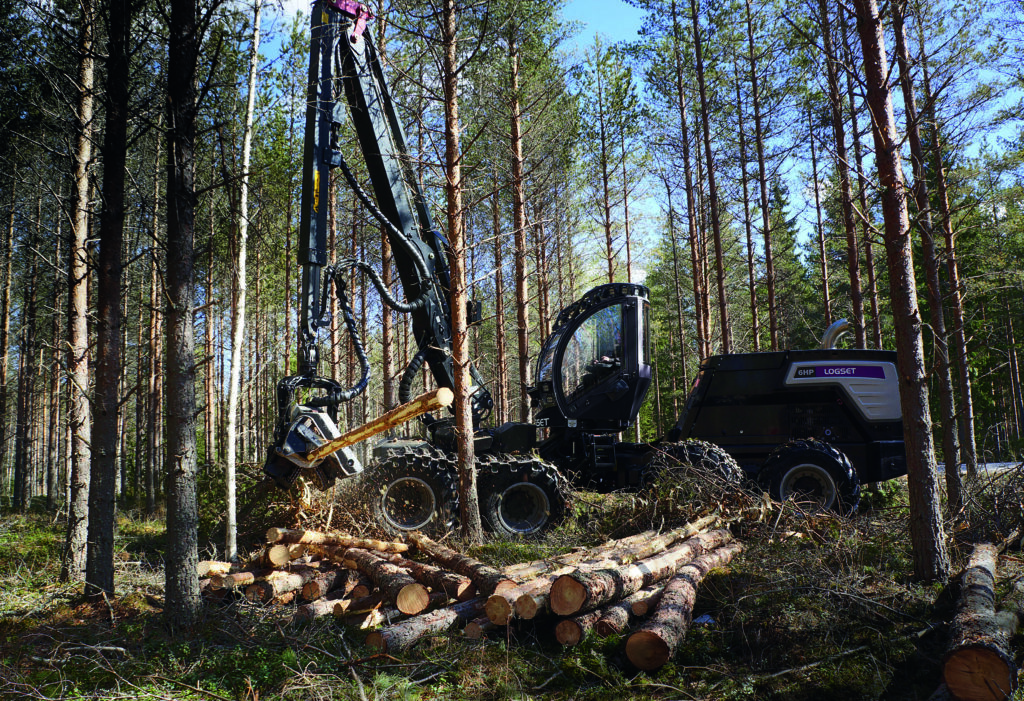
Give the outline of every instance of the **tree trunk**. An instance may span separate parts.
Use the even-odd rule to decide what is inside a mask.
[[[811,149],[812,165],[812,173],[815,205],[817,220],[817,233],[823,293],[823,308],[826,328],[832,324],[832,318],[829,285],[827,254],[822,218],[822,209],[820,199],[816,149],[815,144],[814,127],[810,103],[808,101],[808,132]]]
[[[269,603],[276,598],[289,593],[294,593],[300,590],[320,573],[318,568],[312,567],[303,567],[299,566],[287,571],[278,571],[261,581],[255,582],[245,588],[245,596],[248,601],[256,603]]]
[[[991,544],[975,545],[961,580],[961,591],[949,636],[950,645],[943,662],[943,679],[955,697],[967,701],[998,701],[1009,698],[1017,684],[1017,670],[1009,643],[1014,632],[1003,626],[995,608],[995,590],[998,550]]]
[[[402,612],[408,614],[417,614],[425,610],[429,603],[429,595],[425,586],[417,581],[403,568],[370,551],[358,549],[348,549],[341,555],[344,559],[353,561],[361,572],[367,575],[385,596],[387,600],[393,604]]]
[[[196,0],[171,0],[168,61],[175,68],[168,73],[167,292],[166,449],[167,489],[166,617],[171,627],[182,632],[192,629],[198,620],[201,605],[196,570],[198,559],[198,511],[196,487],[197,458],[193,319],[194,263],[193,257],[195,194],[194,189],[194,148],[197,105],[196,78],[202,30],[196,19]]]
[[[945,253],[949,283],[950,313],[952,317],[952,354],[955,362],[960,392],[960,452],[962,461],[966,464],[968,478],[977,477],[978,463],[973,406],[973,398],[963,305],[963,292],[953,230],[938,121],[935,114],[928,65],[923,47],[924,39],[919,37],[922,48],[920,58],[922,62],[925,101],[930,104],[929,115],[932,123],[931,140],[933,163],[933,175],[936,183],[940,220],[946,248]]]
[[[579,643],[586,634],[593,629],[602,616],[603,611],[598,610],[581,614],[562,620],[556,625],[555,632],[556,640],[564,646],[569,647],[574,646]]]
[[[395,557],[390,561],[394,564],[407,570],[415,580],[428,587],[435,592],[441,591],[450,598],[460,601],[466,601],[476,596],[476,589],[471,580],[467,577],[426,564],[400,557]]]
[[[493,252],[494,256],[495,276],[494,282],[495,288],[495,368],[493,374],[495,378],[495,424],[500,426],[507,421],[510,414],[508,405],[509,401],[506,347],[503,248],[501,237],[500,214],[500,200],[498,190],[497,168],[495,168],[492,197],[492,231],[494,239]]]
[[[836,165],[839,179],[843,224],[847,241],[847,259],[850,282],[853,323],[857,348],[866,348],[863,303],[860,273],[860,260],[853,209],[852,188],[849,175],[849,164],[845,139],[846,137],[842,111],[842,97],[840,93],[838,81],[838,61],[832,43],[833,32],[826,0],[818,0],[823,47],[835,145]]]
[[[239,213],[237,228],[237,254],[233,274],[236,293],[231,318],[232,344],[229,378],[227,417],[227,437],[225,475],[225,557],[231,561],[237,560],[236,487],[236,477],[238,414],[242,346],[245,338],[247,290],[247,245],[249,218],[249,170],[259,55],[262,0],[254,0],[253,11],[254,22],[251,36],[246,109],[244,123],[240,180]]]
[[[466,234],[463,224],[462,181],[458,91],[459,67],[456,0],[444,0],[442,13],[444,110],[445,114],[445,181],[448,234],[450,246],[449,260],[451,287],[452,356],[455,399],[455,429],[457,440],[459,485],[462,537],[472,543],[481,543],[483,539],[482,521],[479,510],[474,449],[474,430],[472,414],[469,333],[467,313]]]
[[[718,193],[710,135],[710,121],[704,75],[703,55],[698,16],[697,0],[690,0],[693,28],[697,77],[701,104],[701,121],[706,159],[707,177],[709,193],[709,205],[716,259],[716,267],[722,344],[721,349],[723,354],[730,354],[732,350],[731,327],[729,318],[728,301],[725,286],[725,271],[724,254],[722,242]]]
[[[365,586],[368,591],[372,583],[367,577],[358,571],[344,568],[319,572],[315,577],[304,585],[301,592],[302,598],[313,602],[336,592],[338,595],[332,599],[346,598],[357,586]],[[332,603],[329,608],[334,608]]]
[[[120,11],[107,13],[108,45],[106,68],[106,121],[103,150],[104,168],[102,190],[103,208],[100,219],[98,268],[97,272],[96,361],[87,561],[86,566],[86,594],[95,597],[114,594],[114,525],[115,519],[121,360],[121,294],[122,252],[125,211],[125,172],[129,110],[130,65],[130,32],[134,7],[129,1]]]
[[[60,442],[58,436],[61,429],[61,415],[60,382],[62,374],[61,347],[61,298],[55,288],[54,299],[54,308],[51,329],[51,338],[49,363],[50,369],[50,383],[48,395],[45,400],[49,403],[50,410],[47,434],[46,483],[47,512],[56,513],[60,498],[59,490]],[[60,221],[58,220],[56,248],[54,258],[57,262],[61,260],[63,235]],[[2,464],[3,446],[0,442],[0,464]],[[5,416],[5,408],[0,407],[0,417]]]
[[[1022,435],[1022,428],[1024,428],[1024,393],[1021,386],[1021,376],[1013,322],[1009,296],[1005,299],[1007,314],[1007,334],[1011,393],[1013,400],[1013,412],[1015,428],[1015,438],[1019,440]]]
[[[95,20],[93,0],[82,0],[80,7],[77,121],[75,138],[74,181],[68,291],[68,356],[67,360],[70,398],[68,416],[71,436],[70,457],[68,520],[60,577],[62,582],[83,578],[86,558],[90,452],[92,419],[89,399],[90,381],[88,323],[87,319],[89,299],[88,281],[89,167],[92,156],[93,95],[94,65],[93,61]]]
[[[675,296],[676,326],[675,331],[678,335],[680,351],[678,355],[671,353],[672,365],[673,405],[675,409],[672,418],[673,422],[678,413],[678,400],[675,393],[677,376],[681,377],[683,386],[687,386],[687,370],[686,366],[687,356],[686,325],[682,305],[682,290],[680,284],[680,268],[678,246],[674,225],[675,220],[672,202],[672,193],[671,184],[667,176],[663,174],[662,177],[666,192],[668,203],[668,219],[669,237],[672,246],[673,266],[673,283]],[[674,338],[670,335],[670,349],[674,344]]]
[[[666,586],[653,616],[642,628],[630,636],[626,644],[627,657],[637,667],[646,671],[660,668],[673,656],[691,622],[693,607],[696,601],[697,588],[708,572],[717,567],[725,566],[742,548],[742,544],[732,543],[707,553],[681,569]]]
[[[743,195],[743,218],[746,237],[747,251],[748,287],[751,321],[751,331],[753,351],[760,352],[760,330],[758,314],[756,274],[756,261],[750,215],[750,204],[747,170],[746,138],[743,115],[743,109],[738,66],[736,66],[735,77],[736,105],[738,124],[739,153],[740,159],[740,177]]]
[[[214,273],[215,209],[211,198],[209,205],[209,231],[207,243],[207,276],[205,290],[204,333],[204,358],[206,362],[204,370],[204,442],[206,463],[211,466],[217,463],[216,424],[215,380],[216,366],[214,351],[214,326],[213,322],[214,310]],[[211,181],[214,176],[214,170],[211,166]]]
[[[519,421],[529,423],[531,413],[530,402],[524,388],[531,384],[528,340],[529,320],[526,260],[526,231],[522,141],[518,78],[518,45],[513,37],[509,42],[510,74],[510,102],[509,106],[511,143],[510,144],[512,177],[511,186],[514,237],[515,287],[518,351],[519,389]]]
[[[150,258],[150,279],[149,300],[150,316],[148,345],[149,349],[148,402],[149,411],[147,418],[147,456],[145,470],[145,514],[149,517],[155,516],[158,486],[157,475],[159,467],[159,436],[161,423],[161,383],[163,347],[160,341],[162,322],[162,316],[159,310],[159,301],[161,297],[157,255],[153,251]],[[156,211],[154,209],[154,240],[157,240]]]
[[[11,298],[13,284],[12,276],[15,239],[15,224],[17,185],[17,178],[10,178],[11,197],[6,235],[4,241],[4,278],[2,298],[0,302],[0,311],[2,311],[2,322],[0,322],[0,417],[6,422],[9,396],[8,378],[9,374]],[[9,465],[7,461],[7,431],[0,432],[0,475],[3,475],[5,482],[9,479]]]
[[[889,74],[883,34],[875,0],[855,0],[857,27],[863,49],[866,83],[867,101],[871,115],[885,226],[885,240],[890,279],[890,296],[896,335],[901,403],[903,410],[908,473],[910,528],[915,573],[920,579],[931,580],[945,577],[949,562],[940,510],[939,492],[935,477],[935,462],[920,316],[914,274],[905,189],[899,151],[900,140],[896,132],[891,98],[886,81]]]
[[[32,469],[36,463],[32,456],[32,404],[35,394],[34,387],[38,369],[36,347],[36,335],[38,284],[38,260],[37,249],[41,224],[41,197],[42,189],[40,184],[36,221],[26,247],[28,271],[28,278],[23,284],[20,349],[15,425],[13,505],[14,511],[27,511],[33,491]]]
[[[687,204],[688,237],[690,249],[695,313],[695,321],[699,358],[707,357],[710,353],[710,340],[705,317],[703,313],[703,302],[704,290],[699,272],[700,268],[699,262],[700,250],[696,211],[697,205],[694,189],[690,155],[689,133],[683,62],[682,29],[678,19],[676,1],[672,0],[671,7],[673,27],[673,57],[675,69],[676,88],[683,153],[685,188]]]
[[[914,177],[913,195],[919,212],[916,220],[921,236],[934,343],[934,360],[933,371],[937,379],[940,398],[944,459],[948,509],[951,514],[957,514],[963,506],[962,484],[959,469],[960,461],[952,374],[950,368],[938,258],[935,250],[930,199],[925,173],[925,156],[919,130],[919,122],[914,95],[909,56],[906,45],[903,17],[905,2],[895,2],[892,6],[896,52],[905,107],[908,139],[910,143],[912,170]]]
[[[857,174],[858,186],[857,194],[861,227],[861,238],[864,246],[865,268],[867,276],[868,293],[871,309],[872,340],[876,349],[882,349],[880,309],[874,266],[869,216],[870,212],[867,200],[867,181],[864,173],[858,116],[855,100],[853,69],[854,62],[847,31],[846,14],[843,6],[839,4],[838,8],[845,61],[847,65],[846,78],[851,125],[851,138],[854,154],[854,165]]]
[[[631,605],[631,613],[638,618],[646,617],[650,613],[656,608],[664,591],[664,585],[657,585],[657,586],[645,588],[638,593],[637,598],[633,599]],[[643,594],[643,597],[638,595]]]
[[[599,619],[594,626],[596,634],[601,637],[607,637],[625,632],[629,628],[630,622],[635,616],[633,612],[635,606],[639,604],[646,606],[653,597],[663,591],[664,587],[659,584],[651,587],[647,587],[609,606],[603,610]]]
[[[600,40],[595,43],[595,65],[597,110],[599,134],[601,193],[601,226],[604,233],[605,255],[607,270],[607,283],[614,283],[615,254],[612,230],[610,179],[609,164],[610,141],[609,128],[607,124],[607,109],[604,81],[603,55]]]
[[[336,604],[347,599],[350,593],[343,588],[338,588],[307,604],[298,607],[292,618],[295,622],[308,620],[333,613]],[[349,572],[354,572],[350,570],[344,570],[340,573]],[[305,592],[305,586],[302,591]]]
[[[753,107],[755,122],[755,148],[758,164],[758,179],[760,191],[760,203],[766,266],[766,283],[768,295],[770,342],[772,351],[779,351],[778,338],[778,316],[775,284],[774,256],[771,233],[764,139],[760,100],[759,83],[753,33],[751,3],[746,0],[746,21]]]
[[[392,553],[406,553],[410,547],[404,543],[384,541],[366,538],[358,538],[346,535],[323,533],[317,531],[297,529],[285,529],[273,527],[266,532],[267,543],[306,544],[341,546],[348,548],[354,547]]]

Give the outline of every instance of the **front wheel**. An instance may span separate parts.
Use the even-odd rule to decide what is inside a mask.
[[[370,511],[377,523],[390,535],[399,535],[412,531],[421,531],[434,537],[454,530],[459,512],[459,503],[455,473],[446,455],[439,450],[419,448],[388,457],[365,473],[363,477]]]
[[[758,476],[760,482],[773,498],[779,501],[793,500],[800,507],[810,511],[824,511],[831,510],[841,514],[850,514],[856,510],[860,499],[860,482],[848,458],[834,446],[820,441],[801,440],[789,443],[776,450],[765,462]]]
[[[552,465],[533,457],[513,455],[483,455],[478,460],[478,485],[482,515],[487,525],[493,532],[508,536],[536,536],[561,521],[566,511],[567,482]]]

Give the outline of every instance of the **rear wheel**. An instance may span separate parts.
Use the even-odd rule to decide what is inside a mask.
[[[682,442],[661,444],[655,447],[655,453],[650,466],[655,474],[663,470],[679,471],[688,466],[720,479],[729,484],[738,485],[742,483],[744,473],[736,461],[723,449],[713,444],[703,441],[690,440]],[[650,468],[646,474],[652,474]]]
[[[561,521],[566,511],[567,482],[553,466],[531,456],[507,455],[483,455],[478,458],[478,491],[480,495],[481,511],[486,524],[493,532],[509,536],[536,536]]]
[[[416,530],[432,535],[440,535],[455,529],[459,507],[457,484],[450,459],[443,452],[428,448],[416,448],[400,454],[390,456],[367,471],[363,476],[370,511],[377,523],[392,536]]]
[[[765,462],[758,476],[760,483],[774,499],[781,501],[791,500],[805,510],[814,511],[831,510],[845,515],[856,511],[860,498],[860,485],[859,480],[848,458],[834,446],[820,441],[802,440],[792,442],[777,449]]]

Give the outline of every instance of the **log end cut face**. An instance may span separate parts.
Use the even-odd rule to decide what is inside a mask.
[[[563,575],[556,581],[552,587],[549,604],[553,613],[562,616],[572,615],[581,610],[588,599],[588,592],[586,586],[569,575]]]
[[[666,642],[658,635],[650,631],[641,630],[632,634],[626,642],[626,654],[631,663],[639,669],[646,671],[656,670],[664,665],[670,659],[672,652]]]
[[[993,648],[981,645],[958,648],[944,663],[943,672],[944,680],[955,698],[965,701],[1003,701],[1009,698],[1017,685],[1015,677],[1012,673],[1013,665],[1008,663],[1007,659]]]

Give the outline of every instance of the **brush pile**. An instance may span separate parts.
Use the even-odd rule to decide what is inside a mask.
[[[306,530],[272,528],[267,531],[267,546],[259,557],[242,567],[220,562],[200,562],[202,593],[211,601],[242,597],[253,603],[294,605],[293,622],[331,615],[369,630],[366,645],[388,653],[409,648],[427,636],[443,634],[461,626],[467,638],[477,638],[524,620],[552,617],[555,638],[563,645],[576,645],[589,631],[601,637],[633,631],[626,641],[626,655],[639,669],[654,670],[670,660],[690,623],[698,585],[710,570],[727,565],[742,548],[718,515],[709,515],[663,534],[649,531],[556,557],[497,569],[414,532],[407,544]]]

